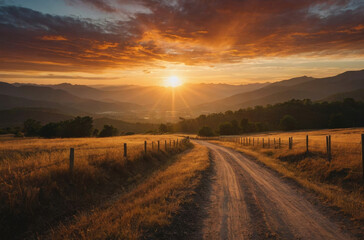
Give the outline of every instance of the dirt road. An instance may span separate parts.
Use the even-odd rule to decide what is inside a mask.
[[[202,232],[204,239],[331,239],[353,239],[350,235],[341,231],[340,226],[327,217],[314,205],[309,202],[296,187],[282,179],[271,171],[231,149],[202,141],[197,142],[209,148],[212,155],[215,172],[212,182],[210,200],[206,207],[207,216],[204,220]]]

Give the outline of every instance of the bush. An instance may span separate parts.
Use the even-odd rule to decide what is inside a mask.
[[[56,123],[52,122],[45,125],[40,129],[40,136],[47,138],[51,138],[58,137],[62,138],[81,137],[89,137],[92,135],[93,131],[93,120],[91,117],[85,116],[87,117],[77,117],[71,120],[64,121]]]
[[[114,127],[111,125],[104,125],[104,127],[101,132],[100,131],[99,137],[106,137],[117,136],[118,134],[118,129]]]
[[[168,132],[168,126],[165,124],[160,124],[159,129],[159,130],[161,133],[165,133]]]
[[[213,130],[209,127],[205,126],[201,128],[198,133],[199,136],[208,137],[214,136]]]
[[[330,116],[329,123],[329,128],[341,128],[346,127],[346,121],[344,115],[341,113],[336,113],[338,114],[333,114]]]
[[[41,127],[42,127],[40,122],[33,119],[28,119],[24,122],[23,126],[24,125],[23,131],[25,136],[39,136],[40,131]]]
[[[280,125],[283,130],[286,131],[294,130],[296,127],[297,122],[295,118],[293,116],[289,115],[285,115],[280,121]]]
[[[222,135],[232,135],[237,133],[234,130],[234,126],[229,122],[228,122],[221,124],[219,127],[219,133]]]

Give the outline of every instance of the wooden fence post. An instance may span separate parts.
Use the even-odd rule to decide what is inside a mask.
[[[327,159],[330,163],[331,161],[331,135],[329,135],[327,136],[326,137],[327,153]]]
[[[265,147],[264,142],[264,137],[262,140],[262,147],[264,148]]]
[[[158,140],[157,145],[158,153],[160,150],[160,140]]]
[[[172,148],[172,140],[170,140],[170,145],[169,143],[170,146],[168,147]]]
[[[276,149],[276,141],[274,137],[274,143],[273,141],[274,146],[274,149]]]
[[[144,151],[146,155],[147,152],[147,141],[144,141]]]
[[[167,151],[167,140],[165,140],[165,151]]]
[[[363,181],[364,179],[364,134],[361,134],[361,138],[362,150],[362,166],[363,174],[362,172]]]
[[[309,151],[309,138],[307,134],[306,136],[306,153],[310,152]]]
[[[179,143],[178,139],[178,137],[176,141],[178,142],[176,142],[177,148]]]
[[[281,138],[279,138],[278,148],[280,149],[281,147]]]
[[[69,169],[71,174],[73,173],[74,163],[74,148],[70,148],[70,156],[69,161],[70,159]]]
[[[289,137],[289,149],[292,149],[292,137]]]
[[[268,148],[270,148],[270,138],[268,138]]]
[[[124,157],[127,158],[127,143],[124,143]]]

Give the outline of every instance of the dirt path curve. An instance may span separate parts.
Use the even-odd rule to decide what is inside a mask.
[[[196,142],[209,148],[210,150],[216,174],[212,180],[210,200],[206,207],[207,216],[204,220],[202,232],[204,239],[331,239],[353,239],[350,235],[341,231],[339,226],[321,213],[316,207],[303,197],[295,187],[284,181],[271,171],[233,150],[203,141],[196,141]]]

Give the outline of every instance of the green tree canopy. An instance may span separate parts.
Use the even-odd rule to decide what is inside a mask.
[[[210,127],[205,126],[201,128],[198,133],[199,136],[208,137],[214,136],[214,132],[213,131]]]
[[[41,127],[42,127],[40,122],[33,119],[27,119],[24,123],[23,131],[25,136],[38,136],[40,132]]]
[[[293,116],[289,115],[286,115],[281,119],[280,124],[281,128],[286,131],[294,130],[296,127],[297,122],[295,118]]]
[[[104,125],[104,126],[99,135],[99,137],[106,137],[117,136],[118,134],[118,129],[114,127],[111,125]]]

